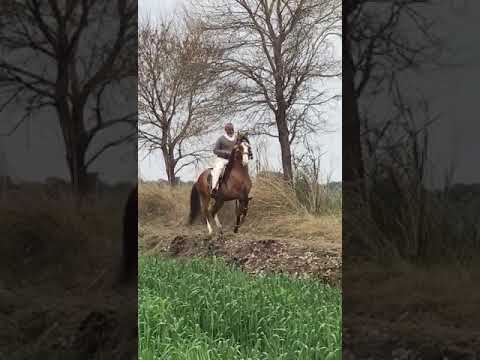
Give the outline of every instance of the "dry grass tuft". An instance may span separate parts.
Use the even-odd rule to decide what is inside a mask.
[[[139,187],[139,218],[140,222],[148,222],[160,220],[169,223],[178,223],[185,220],[189,210],[191,186],[185,185],[180,185],[173,188],[167,185],[151,182],[147,183],[141,183]]]
[[[191,185],[180,185],[175,187],[171,187],[165,184],[152,183],[142,183],[139,188],[139,218],[141,223],[159,222],[171,224],[178,224],[184,221],[189,211]],[[249,211],[248,218],[259,218],[263,219],[272,218],[277,218],[280,216],[306,216],[306,211],[298,201],[294,190],[285,183],[282,179],[278,179],[274,177],[263,177],[258,179],[254,182],[251,194],[253,198]],[[233,202],[227,202],[221,212],[220,218],[228,223],[233,223],[234,209]]]
[[[314,216],[310,214],[298,215],[290,215],[286,214],[270,218],[254,217],[248,217],[246,223],[252,231],[258,234],[267,235],[283,238],[287,238],[294,239],[296,243],[304,245],[313,245],[316,247],[322,244],[328,244],[329,249],[332,245],[337,248],[341,248],[342,228],[342,221],[341,217],[331,215],[319,216]]]
[[[301,204],[294,189],[278,176],[268,174],[254,178],[251,194],[253,199],[250,203],[249,212],[244,226],[255,233],[282,237],[295,238],[304,242],[324,241],[326,242],[340,244],[341,234],[341,212],[323,215],[309,213],[305,206]],[[139,191],[139,236],[144,239],[149,238],[155,239],[159,236],[157,228],[166,225],[181,225],[185,221],[189,211],[191,186],[186,184],[173,187],[163,184],[150,182],[140,184]],[[227,202],[220,212],[219,216],[223,225],[232,226],[235,221],[234,202]]]
[[[296,215],[294,216],[306,215],[306,209],[299,201],[293,188],[286,183],[282,178],[270,175],[265,175],[261,177],[257,177],[253,185],[252,192],[253,199],[251,209],[251,215],[255,217],[259,216],[263,218],[269,218],[281,215]]]

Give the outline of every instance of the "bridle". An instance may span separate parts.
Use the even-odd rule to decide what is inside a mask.
[[[253,156],[250,145],[248,141],[249,140],[242,139],[236,146],[236,148],[241,151],[238,151],[241,153],[243,166],[247,166],[248,160],[252,160]]]
[[[253,154],[251,148],[251,146],[248,140],[248,139],[244,138],[241,138],[238,144],[242,146],[242,156],[245,155],[247,155],[249,160],[252,160],[253,158]]]
[[[242,146],[243,152],[242,150],[242,155],[247,155],[250,161],[251,160],[253,159],[253,156],[250,144],[248,142],[244,141],[239,144]]]

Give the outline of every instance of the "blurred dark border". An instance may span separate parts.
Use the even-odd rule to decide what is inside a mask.
[[[125,0],[40,1],[36,0],[14,1],[7,0],[0,3],[0,239],[0,324],[0,358],[19,359],[132,359],[137,357],[137,100],[137,1]]]
[[[479,275],[480,238],[478,217],[480,202],[480,169],[478,165],[480,123],[476,112],[476,93],[480,54],[475,44],[479,26],[473,15],[480,9],[478,2],[463,0],[447,1],[399,0],[385,1],[343,1],[343,330],[343,358],[351,359],[475,359],[480,353],[480,311],[476,304],[480,298],[477,282]]]

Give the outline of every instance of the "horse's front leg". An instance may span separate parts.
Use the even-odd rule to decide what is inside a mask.
[[[240,221],[240,225],[242,225],[244,222],[248,212],[248,204],[249,200],[248,199],[241,202],[241,214],[242,216]]]
[[[247,215],[248,210],[248,206],[246,205],[244,205],[244,207],[242,211],[242,216],[240,221],[240,225],[242,225],[244,222]]]
[[[250,199],[248,198],[245,200],[239,200],[236,210],[237,216],[237,220],[234,232],[237,232],[239,227],[243,224],[247,215],[248,211],[248,204]]]
[[[241,208],[239,202],[240,201],[236,201],[235,203],[236,217],[236,223],[234,229],[234,233],[237,233],[240,225],[240,221],[242,213]]]

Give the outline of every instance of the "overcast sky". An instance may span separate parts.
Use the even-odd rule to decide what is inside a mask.
[[[328,105],[322,110],[326,113],[325,118],[328,122],[329,133],[319,134],[316,140],[318,145],[320,145],[324,154],[322,158],[322,173],[325,178],[328,177],[333,181],[341,180],[342,174],[342,138],[341,129],[342,113],[341,100]],[[139,0],[139,18],[141,19],[146,17],[155,18],[161,14],[166,15],[171,14],[176,7],[181,5],[182,0]],[[151,179],[166,178],[163,162],[162,155],[158,153],[151,155],[139,153],[139,172],[144,179]],[[277,139],[261,139],[266,143],[268,154],[268,160],[270,165],[277,170],[281,170],[280,148]],[[190,167],[181,172],[181,177],[186,180],[190,180],[196,177],[203,169]],[[341,80],[337,79],[331,81],[326,85],[336,93],[341,95]],[[339,38],[336,44],[336,53],[341,60],[341,42]],[[233,122],[237,125],[241,127],[242,119],[240,118]]]
[[[480,183],[480,168],[479,164],[480,148],[480,121],[478,113],[479,84],[480,76],[480,49],[478,45],[478,36],[480,29],[480,24],[477,17],[480,11],[480,2],[471,0],[454,0],[451,5],[456,3],[459,7],[455,9],[444,3],[431,16],[438,21],[440,32],[450,50],[444,62],[461,65],[447,68],[442,68],[426,73],[422,78],[420,89],[427,94],[432,101],[432,107],[440,116],[438,123],[434,128],[431,138],[432,146],[431,156],[437,172],[434,177],[441,178],[441,168],[448,168],[448,164],[452,162],[456,163],[456,170],[454,182],[469,183]]]
[[[421,6],[424,16],[434,21],[433,34],[443,40],[443,54],[437,59],[443,66],[422,68],[403,73],[400,78],[403,95],[413,103],[423,97],[428,101],[431,114],[439,119],[430,127],[429,140],[429,164],[431,185],[437,187],[443,185],[448,168],[454,163],[454,183],[480,183],[480,168],[479,164],[480,144],[480,122],[478,112],[478,90],[480,59],[480,49],[477,45],[480,26],[476,16],[480,11],[480,2],[471,0],[454,0],[450,1],[437,1],[435,6]],[[372,103],[366,102],[374,116],[381,121],[392,116],[391,105],[386,107],[379,104],[382,100]],[[423,122],[423,114],[418,113],[416,119]]]

